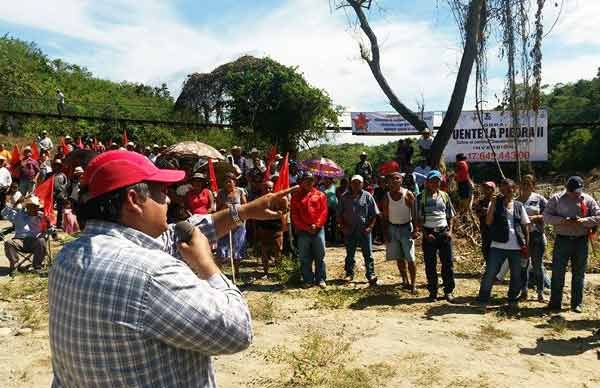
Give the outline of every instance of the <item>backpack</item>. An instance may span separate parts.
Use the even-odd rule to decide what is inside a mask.
[[[423,215],[423,224],[425,224],[425,220],[426,216],[425,214],[426,198],[429,193],[429,192],[426,188],[419,196],[419,213]],[[438,190],[438,192],[441,196],[444,203],[447,209],[450,205],[450,198],[447,192],[446,192],[442,190]]]

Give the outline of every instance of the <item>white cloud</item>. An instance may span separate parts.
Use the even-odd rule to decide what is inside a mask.
[[[585,44],[600,45],[600,23],[598,23],[598,17],[600,17],[600,1],[596,0],[562,0],[556,2],[559,6],[549,11],[546,17],[546,24],[553,22],[558,18],[555,29],[550,36],[555,32],[559,35],[559,39],[568,44]],[[560,1],[564,1],[563,9],[560,15]]]

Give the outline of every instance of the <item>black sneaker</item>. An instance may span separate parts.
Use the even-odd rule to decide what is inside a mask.
[[[445,298],[449,303],[453,303],[455,299],[454,295],[451,293],[447,293],[446,295],[445,293]]]
[[[369,285],[372,286],[376,286],[378,281],[378,278],[377,277],[373,277],[369,279],[368,278]]]
[[[437,295],[431,294],[430,294],[427,299],[429,302],[433,302],[437,301]]]

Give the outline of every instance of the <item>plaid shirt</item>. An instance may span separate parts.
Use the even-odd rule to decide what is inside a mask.
[[[218,273],[206,281],[199,279],[178,256],[173,225],[157,240],[139,231],[114,223],[90,221],[81,237],[63,247],[52,267],[49,278],[50,340],[54,378],[52,387],[215,387],[216,383],[210,355],[235,353],[248,348],[252,339],[251,319],[248,308],[239,290],[222,275]],[[210,240],[215,240],[215,229],[210,217],[192,216],[189,221],[200,228]]]

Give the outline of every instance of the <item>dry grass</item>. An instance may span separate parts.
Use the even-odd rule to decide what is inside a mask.
[[[468,339],[469,337],[469,335],[465,332],[461,330],[455,330],[457,331],[452,331],[451,334],[458,338],[463,339]]]
[[[336,288],[330,287],[323,290],[319,290],[315,295],[315,301],[314,308],[331,309],[339,309],[348,308],[352,303],[356,303],[360,298],[366,295],[365,289]]]
[[[356,367],[350,366],[355,357],[351,349],[351,343],[340,335],[328,336],[316,333],[308,333],[301,339],[299,349],[293,351],[283,346],[278,346],[274,348],[265,355],[266,362],[282,364],[284,368],[278,379],[263,378],[259,383],[261,387],[280,388],[372,388],[379,387],[395,375],[395,368],[386,363],[378,363]]]
[[[472,337],[472,346],[477,350],[482,351],[486,351],[490,349],[492,345],[496,343],[499,339],[512,339],[512,335],[509,331],[501,329],[495,326],[494,322],[488,322],[480,326],[479,331],[476,335]]]
[[[497,328],[491,321],[487,323],[480,326],[479,338],[493,342],[499,339],[512,339],[512,335],[509,331]]]
[[[248,301],[250,312],[253,319],[258,321],[269,322],[274,322],[277,316],[279,309],[277,304],[272,296],[269,295],[267,296],[251,300]]]
[[[0,284],[0,299],[10,302],[14,310],[14,315],[21,327],[39,328],[45,326],[48,321],[48,303],[47,290],[48,282],[47,278],[42,278],[37,275],[19,275]]]
[[[551,335],[561,335],[565,333],[567,331],[568,327],[568,322],[564,317],[560,316],[554,316],[549,319],[548,323],[548,327]]]

